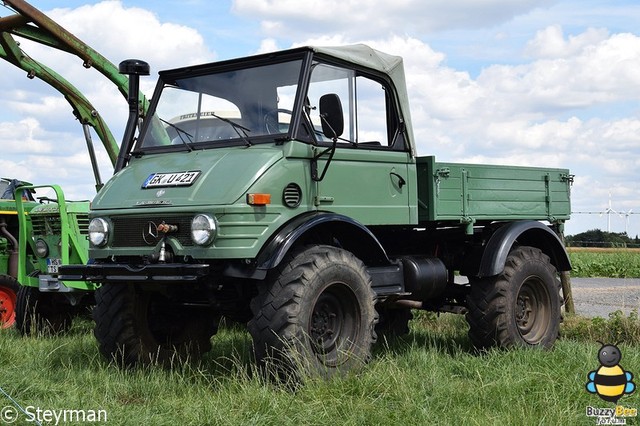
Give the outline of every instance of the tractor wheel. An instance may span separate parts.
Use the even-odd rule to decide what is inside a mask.
[[[42,333],[52,335],[60,334],[69,330],[72,323],[74,307],[67,303],[63,295],[51,293],[41,293],[37,287],[20,286],[17,297],[16,318],[16,326],[21,335],[26,336],[33,334]]]
[[[0,329],[10,328],[15,322],[15,313],[17,294],[16,296],[20,284],[12,277],[7,275],[0,275]]]
[[[469,335],[474,345],[480,349],[496,346],[505,348],[514,347],[539,347],[550,348],[558,337],[561,318],[560,284],[556,270],[550,262],[549,258],[535,247],[521,246],[512,250],[507,258],[504,270],[501,274],[493,277],[471,281],[471,289],[468,299],[468,312],[466,317],[470,326]]]
[[[197,361],[205,353],[211,349],[210,339],[217,331],[219,317],[207,309],[184,305],[176,302],[158,292],[146,291],[135,285],[125,284],[104,284],[95,292],[96,304],[93,313],[95,323],[94,334],[99,344],[99,350],[106,358],[114,361],[124,367],[130,367],[142,364],[157,364],[169,367],[175,362]]]
[[[377,340],[374,328],[378,318],[375,309],[375,295],[371,287],[371,279],[363,263],[352,254],[344,250],[329,246],[312,246],[287,257],[271,277],[268,289],[257,296],[251,304],[254,314],[248,325],[253,341],[256,360],[267,372],[278,378],[300,380],[306,375],[326,377],[349,371],[368,361],[371,355],[371,346]]]

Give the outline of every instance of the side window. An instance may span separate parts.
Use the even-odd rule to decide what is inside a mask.
[[[359,74],[355,71],[325,64],[316,63],[313,69],[305,109],[313,127],[313,131],[317,140],[325,142],[330,141],[322,135],[319,102],[320,97],[330,93],[337,94],[341,100],[344,117],[344,131],[338,142],[344,146],[389,147],[393,145],[395,135],[397,135],[397,119],[394,111],[388,99],[384,84],[367,76]]]

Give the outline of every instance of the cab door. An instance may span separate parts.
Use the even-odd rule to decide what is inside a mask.
[[[318,63],[314,65],[310,81],[305,112],[314,129],[314,135],[317,141],[316,153],[325,153],[317,158],[317,177],[315,202],[318,209],[346,215],[366,225],[405,224],[412,223],[411,193],[416,192],[415,181],[410,175],[415,169],[410,151],[406,145],[393,99],[393,91],[384,80],[358,71],[327,64]],[[323,111],[323,98],[339,99],[343,118],[341,131],[338,136],[327,122],[328,111]],[[337,136],[334,151],[332,137]]]

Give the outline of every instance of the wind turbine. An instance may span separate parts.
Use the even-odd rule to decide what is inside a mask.
[[[632,209],[628,209],[630,210],[624,213],[625,221],[625,233],[628,237],[629,236],[628,233],[629,217],[630,217],[632,213]]]
[[[599,215],[601,216],[604,214],[608,215],[607,216],[607,233],[610,233],[610,218],[612,213],[617,214],[622,217],[622,215],[618,212],[612,209],[611,200],[611,192],[609,192],[609,194],[608,207]]]

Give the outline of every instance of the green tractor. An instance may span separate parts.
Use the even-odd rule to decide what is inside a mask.
[[[15,188],[23,183],[14,179],[0,178],[0,328],[10,328],[15,322],[16,315],[15,311],[19,286],[17,279],[19,266],[18,241],[18,233],[19,225],[18,214],[14,197],[16,192]],[[24,212],[28,212],[37,205],[33,197],[32,192],[26,189],[19,190],[20,197],[25,199],[22,204]],[[25,263],[21,266],[26,270],[33,269],[33,265]]]
[[[10,182],[6,182],[9,201],[0,203],[0,299],[3,327],[9,327],[15,322],[20,334],[29,334],[34,330],[57,332],[68,329],[74,315],[93,303],[93,291],[97,286],[87,282],[64,282],[57,279],[58,267],[63,264],[85,264],[88,259],[88,243],[87,234],[89,201],[67,201],[59,185],[25,185],[9,187]],[[0,18],[0,58],[27,72],[27,77],[40,79],[61,93],[72,107],[73,114],[82,126],[96,183],[96,192],[101,189],[102,183],[90,130],[94,130],[105,148],[113,166],[116,161],[119,149],[107,125],[94,107],[79,90],[55,71],[24,53],[14,36],[25,39],[72,54],[80,58],[86,68],[94,68],[110,80],[124,96],[128,96],[129,82],[127,77],[119,73],[118,68],[100,54],[70,33],[41,12],[22,0],[8,0],[4,2],[15,11],[15,15]],[[32,195],[36,189],[53,195],[35,201]],[[141,96],[140,111],[143,116],[147,106],[147,101]]]

